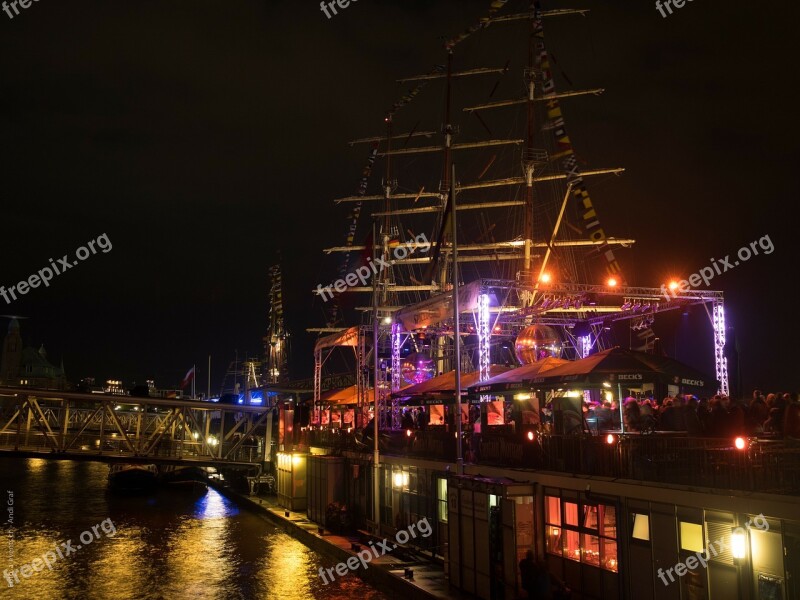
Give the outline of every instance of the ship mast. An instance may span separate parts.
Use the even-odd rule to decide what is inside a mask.
[[[524,214],[524,232],[523,237],[525,241],[524,254],[524,273],[531,273],[531,248],[533,237],[533,174],[534,170],[533,155],[534,123],[535,119],[534,108],[535,82],[534,57],[535,26],[534,19],[535,15],[534,8],[531,6],[531,13],[528,49],[528,67],[526,71],[527,95],[527,130],[525,154],[523,160],[523,165],[526,184]]]
[[[271,282],[269,296],[270,305],[268,318],[269,322],[269,329],[267,334],[264,338],[265,352],[267,359],[268,372],[266,378],[268,383],[276,383],[288,381],[288,335],[285,331],[282,296],[282,274],[280,264],[272,266],[269,271]]]
[[[443,130],[444,136],[444,155],[443,178],[440,192],[450,200],[442,214],[441,230],[438,242],[443,246],[445,243],[447,227],[450,215],[452,212],[452,224],[451,239],[455,239],[456,217],[453,204],[455,188],[454,172],[451,173],[452,167],[452,143],[453,129],[451,121],[452,99],[453,50],[449,47],[447,58],[447,71]],[[440,335],[435,338],[437,373],[445,373],[445,353],[446,337]],[[448,281],[447,258],[443,256],[439,278],[439,288],[445,291]],[[458,281],[458,268],[457,257],[453,256],[453,272],[452,277],[453,293],[457,295]],[[458,331],[454,331],[454,352],[459,348],[455,340],[458,338]],[[458,361],[459,357],[455,355],[452,360]]]
[[[378,285],[374,286],[373,295],[373,374],[375,433],[375,463],[378,464],[378,423],[380,419],[380,410],[381,400],[385,398],[385,387],[381,386],[381,375],[379,351],[380,345],[382,312],[389,306],[389,286],[393,277],[390,253],[391,227],[391,197],[393,189],[392,170],[392,157],[391,153],[393,132],[391,113],[386,115],[385,119],[387,130],[387,149],[384,188],[385,208],[386,213],[381,229],[377,234],[380,239],[380,246],[375,245],[382,258],[389,267],[379,272],[375,280]],[[399,429],[400,417],[396,410],[391,410],[392,429]],[[373,243],[378,245],[378,241],[373,232]]]

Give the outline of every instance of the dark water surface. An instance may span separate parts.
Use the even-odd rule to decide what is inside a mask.
[[[334,567],[333,559],[318,555],[265,520],[239,507],[210,488],[204,496],[164,491],[138,496],[123,496],[107,493],[107,465],[101,463],[0,458],[0,489],[2,505],[3,541],[0,551],[0,570],[17,569],[58,546],[65,555],[64,544],[71,539],[74,552],[52,562],[52,571],[39,562],[40,570],[10,587],[5,575],[0,581],[0,597],[27,600],[95,599],[99,600],[134,599],[335,599],[386,600],[385,596],[350,574],[330,585],[323,585],[318,573],[319,566]],[[9,502],[13,503],[13,526],[9,524]],[[80,535],[92,541],[82,545]],[[104,524],[92,535],[92,527]],[[116,535],[106,535],[115,528]]]

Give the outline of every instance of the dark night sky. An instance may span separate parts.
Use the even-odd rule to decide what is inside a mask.
[[[175,384],[194,361],[203,366],[209,352],[216,363],[214,387],[235,350],[257,354],[266,327],[268,267],[283,250],[288,323],[295,336],[294,374],[310,375],[312,338],[302,330],[323,324],[322,312],[309,290],[334,278],[335,264],[322,258],[321,248],[343,242],[346,209],[330,200],[354,192],[366,154],[347,145],[349,139],[381,133],[383,113],[404,90],[394,79],[427,71],[442,60],[441,37],[456,34],[485,14],[489,0],[359,0],[328,21],[315,0],[152,1],[40,0],[12,20],[0,12],[0,137],[3,149],[0,218],[0,285],[10,286],[104,232],[113,241],[113,251],[92,258],[8,306],[0,298],[0,313],[22,314],[25,342],[45,345],[56,363],[64,356],[68,377],[155,378],[162,387]],[[626,166],[623,177],[604,179],[590,189],[607,234],[637,238],[638,243],[619,257],[630,283],[658,286],[671,274],[689,274],[767,234],[776,249],[714,279],[712,288],[725,290],[729,319],[738,332],[745,386],[796,389],[798,319],[789,312],[796,290],[796,257],[798,126],[795,97],[797,9],[793,3],[695,0],[663,19],[650,2],[584,2],[545,2],[545,7],[591,7],[592,14],[548,22],[548,44],[577,88],[605,86],[606,95],[563,104],[573,144],[588,166]],[[480,57],[485,39],[465,41],[464,57]],[[684,331],[680,345],[696,345]],[[501,60],[502,48],[484,62]],[[511,0],[510,13],[526,6]],[[426,126],[439,127],[440,114]]]

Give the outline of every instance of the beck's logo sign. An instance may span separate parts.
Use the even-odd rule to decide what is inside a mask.
[[[685,385],[688,385],[698,387],[704,387],[704,381],[702,380],[685,379],[681,379],[681,383]]]
[[[620,381],[641,381],[643,378],[641,374],[621,374],[616,377]]]

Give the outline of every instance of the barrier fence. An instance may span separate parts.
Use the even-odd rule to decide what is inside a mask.
[[[736,490],[753,492],[757,491],[784,494],[800,494],[800,440],[789,439],[739,438],[742,448],[737,447],[734,439],[720,438],[701,438],[657,432],[649,435],[610,433],[599,435],[556,435],[535,433],[530,440],[526,432],[501,434],[464,432],[462,447],[465,463],[470,463],[515,468]],[[380,432],[380,451],[385,454],[456,462],[456,441],[455,433],[436,430],[387,431]],[[370,453],[374,450],[371,433],[341,430],[306,430],[301,433],[300,445],[329,448],[335,452],[357,452]]]

